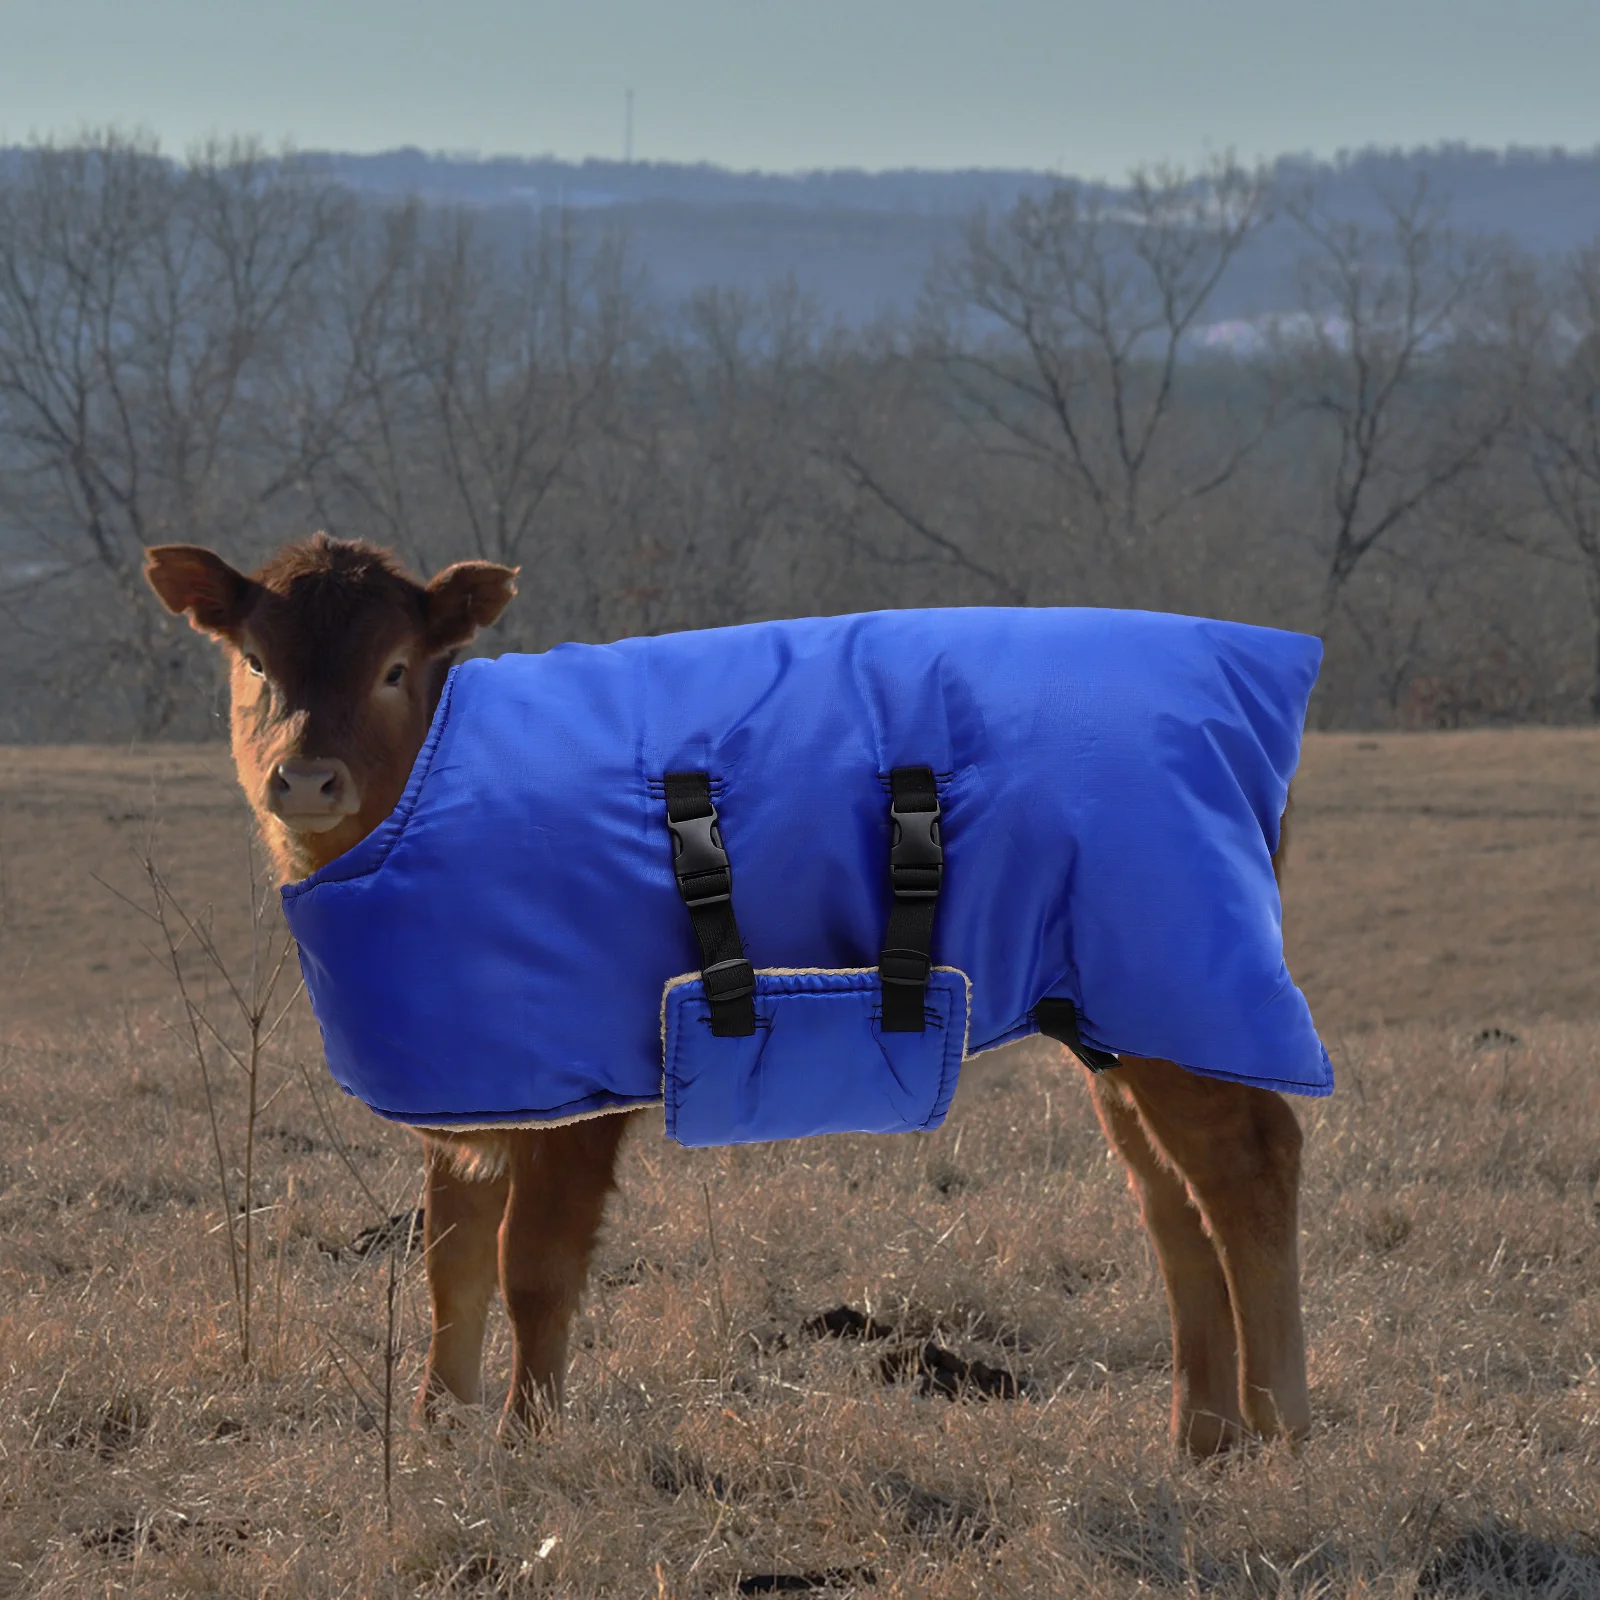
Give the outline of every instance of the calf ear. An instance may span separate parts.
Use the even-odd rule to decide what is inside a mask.
[[[520,569],[483,561],[463,561],[440,571],[427,586],[428,645],[433,654],[460,648],[470,641],[478,629],[494,623],[517,592],[516,580]]]
[[[145,555],[145,577],[168,610],[176,614],[188,613],[192,627],[218,638],[230,638],[240,627],[256,586],[213,552],[202,547],[177,544],[147,548]]]

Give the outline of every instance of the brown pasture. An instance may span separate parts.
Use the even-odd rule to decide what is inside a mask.
[[[1596,1596],[1600,1577],[1600,734],[1521,730],[1308,741],[1286,888],[1288,954],[1334,1052],[1341,1092],[1298,1108],[1306,1125],[1304,1268],[1315,1434],[1299,1458],[1273,1447],[1212,1468],[1180,1462],[1162,1441],[1170,1362],[1159,1277],[1121,1173],[1108,1159],[1080,1079],[1035,1044],[974,1064],[939,1134],[685,1153],[647,1126],[624,1155],[621,1196],[576,1333],[567,1427],[510,1451],[494,1444],[492,1418],[463,1413],[443,1443],[397,1416],[386,1527],[381,1412],[387,1259],[347,1248],[375,1216],[292,1064],[315,1054],[304,1018],[283,1041],[259,1144],[257,1358],[239,1369],[202,1088],[170,1030],[173,984],[140,949],[146,926],[98,878],[137,898],[135,850],[148,844],[192,912],[209,904],[224,949],[243,951],[248,818],[226,748],[0,750],[0,1595],[705,1595],[801,1591],[885,1595]],[[416,1204],[416,1142],[346,1102],[327,1104],[353,1162],[385,1211]],[[401,1279],[397,1393],[414,1387],[428,1316],[415,1262]],[[226,1139],[241,1126],[241,1095],[230,1081],[218,1108]],[[508,1360],[498,1322],[489,1364]]]
[[[1292,969],[1326,1032],[1411,1022],[1467,1025],[1488,1014],[1584,1021],[1600,1015],[1600,734],[1571,730],[1522,729],[1414,735],[1311,735],[1301,765],[1285,898],[1286,940]],[[50,1028],[88,1008],[105,1015],[166,1001],[172,984],[139,948],[139,919],[94,881],[97,874],[126,890],[138,882],[132,856],[149,837],[186,904],[214,904],[222,926],[242,935],[248,814],[225,743],[129,752],[87,746],[0,749],[0,1029]]]

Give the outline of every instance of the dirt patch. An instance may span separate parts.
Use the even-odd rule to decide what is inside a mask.
[[[912,1323],[886,1324],[850,1306],[838,1306],[806,1320],[801,1330],[805,1336],[884,1345],[876,1366],[883,1383],[910,1382],[924,1396],[936,1395],[949,1400],[986,1399],[1015,1399],[1023,1390],[1016,1375],[1009,1369],[963,1356],[949,1347],[941,1330]]]

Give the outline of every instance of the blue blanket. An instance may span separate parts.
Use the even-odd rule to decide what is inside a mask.
[[[1084,1042],[1109,1052],[1166,1058],[1201,1073],[1298,1093],[1330,1092],[1329,1060],[1283,961],[1280,904],[1271,862],[1322,647],[1301,634],[1169,615],[1088,610],[957,609],[779,622],[470,661],[454,669],[400,805],[364,842],[282,895],[334,1077],[384,1117],[435,1127],[549,1123],[666,1100],[670,1131],[694,1144],[938,1123],[965,1057],[1035,1031],[1032,1010],[1046,996],[1073,1001]],[[709,773],[732,871],[733,909],[759,980],[754,1038],[716,1039],[696,978],[701,956],[674,878],[662,778],[682,769]],[[875,970],[890,904],[888,773],[919,764],[937,774],[945,858],[925,1035],[882,1032]]]

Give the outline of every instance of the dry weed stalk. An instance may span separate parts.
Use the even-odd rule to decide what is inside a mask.
[[[196,916],[179,900],[155,858],[153,839],[147,837],[136,856],[149,892],[149,906],[140,906],[112,886],[100,881],[155,928],[160,939],[144,947],[170,975],[183,1009],[183,1027],[173,1030],[196,1065],[203,1092],[217,1183],[221,1197],[241,1367],[249,1367],[255,1353],[257,1134],[264,1114],[290,1084],[292,1070],[304,1084],[328,1141],[371,1209],[374,1229],[380,1232],[394,1218],[367,1180],[337,1126],[310,1065],[299,1057],[269,1094],[263,1081],[270,1048],[304,987],[302,979],[285,998],[281,986],[295,949],[259,862],[254,834],[245,842],[251,947],[247,970],[241,975],[223,954],[214,933],[210,907]],[[381,1374],[375,1376],[325,1327],[328,1358],[382,1438],[385,1519],[392,1527],[396,1370],[406,1348],[400,1326],[402,1292],[415,1264],[408,1234],[404,1265],[396,1264],[400,1246],[389,1248]],[[214,1069],[218,1054],[241,1072],[246,1093],[241,1162],[230,1162]],[[282,1344],[284,1262],[291,1228],[287,1210],[279,1225],[272,1319],[275,1348]],[[194,976],[184,968],[186,954],[199,955],[206,979],[219,978],[236,1037],[214,1013],[208,982],[197,995]],[[380,1409],[376,1415],[348,1369],[353,1366]],[[240,1173],[238,1193],[229,1174]]]
[[[387,1528],[393,1526],[393,1470],[395,1374],[405,1346],[400,1334],[399,1317],[401,1306],[400,1292],[426,1254],[412,1250],[415,1229],[407,1224],[404,1245],[405,1266],[397,1268],[396,1258],[402,1246],[393,1242],[388,1250],[388,1275],[385,1290],[385,1329],[381,1385],[369,1377],[361,1363],[349,1358],[381,1400],[385,1520]],[[298,1062],[300,1075],[329,1143],[368,1201],[374,1216],[373,1228],[379,1232],[398,1215],[379,1200],[360,1170],[327,1105],[323,1091],[308,1064],[303,1059]],[[330,1357],[365,1410],[367,1404],[334,1353],[335,1337],[328,1333]]]
[[[732,1349],[731,1325],[724,1287],[724,1271],[716,1236],[712,1201],[708,1183],[702,1180],[709,1253],[712,1269],[720,1355],[718,1369],[719,1383],[726,1383]]]
[[[268,1047],[289,1014],[302,986],[298,981],[288,999],[278,1000],[280,984],[294,949],[259,866],[254,836],[246,835],[246,855],[250,918],[250,955],[247,973],[238,976],[215,941],[209,909],[196,917],[174,895],[169,880],[156,862],[153,835],[147,836],[136,856],[149,892],[149,906],[141,906],[102,879],[96,879],[148,921],[160,934],[158,946],[143,946],[171,975],[183,1008],[184,1028],[173,1032],[185,1043],[198,1069],[207,1108],[216,1176],[221,1196],[241,1365],[251,1364],[255,1278],[256,1149],[259,1120],[288,1080],[263,1101],[263,1073]],[[236,1066],[246,1082],[247,1106],[243,1136],[242,1190],[236,1210],[213,1075],[212,1051]],[[206,975],[219,978],[243,1035],[237,1043],[213,1012],[208,987],[198,998],[183,959],[188,950],[200,954]]]
[[[11,899],[9,857],[6,837],[3,825],[0,825],[0,930],[9,926],[11,919]]]

